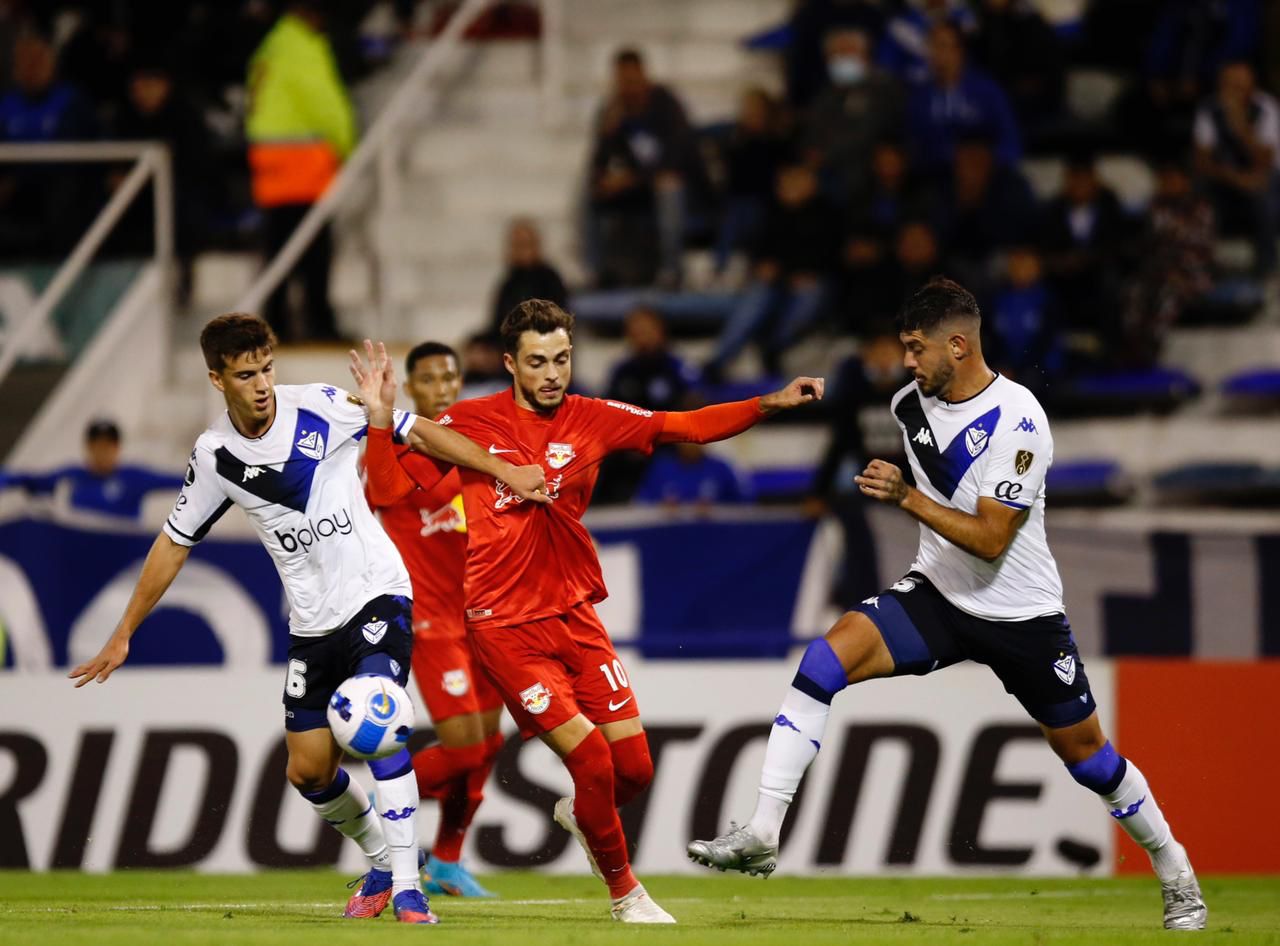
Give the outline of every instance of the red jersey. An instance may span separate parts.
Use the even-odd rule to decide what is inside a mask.
[[[465,635],[463,616],[465,608],[463,585],[467,551],[467,522],[462,500],[462,487],[457,468],[451,470],[431,488],[414,490],[398,503],[382,507],[370,503],[379,514],[384,528],[398,549],[411,578],[415,633],[432,637],[461,637]],[[398,446],[395,452],[402,463],[410,448]]]
[[[549,416],[518,407],[510,389],[493,395],[460,401],[437,419],[514,465],[539,464],[544,467],[551,504],[524,502],[503,483],[472,469],[459,469],[468,530],[465,581],[466,616],[472,626],[512,626],[565,613],[584,601],[596,604],[607,596],[595,548],[581,518],[589,503],[602,459],[613,451],[632,449],[650,452],[663,428],[664,415],[623,403],[571,395]],[[435,462],[416,453],[400,457],[403,467],[421,482],[434,482],[439,475]]]

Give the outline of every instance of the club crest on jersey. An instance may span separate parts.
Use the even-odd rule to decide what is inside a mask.
[[[1015,470],[1018,475],[1024,475],[1030,468],[1034,459],[1034,453],[1024,450],[1020,450],[1016,453],[1015,462]]]
[[[976,457],[984,450],[988,440],[988,434],[986,430],[979,426],[975,426],[967,429],[965,433],[965,442],[968,452],[971,457]]]
[[[362,628],[362,632],[367,641],[372,644],[377,644],[385,635],[387,628],[387,622],[375,620],[365,624]]]
[[[1066,685],[1070,686],[1074,682],[1077,667],[1075,659],[1073,655],[1068,654],[1063,656],[1053,662],[1053,669],[1058,678]]]
[[[320,460],[324,458],[325,440],[320,431],[307,431],[303,430],[301,438],[297,441],[296,446],[300,453],[314,460]]]
[[[576,455],[571,444],[554,442],[547,445],[546,454],[546,460],[551,469],[561,469],[574,459]]]
[[[456,669],[445,672],[442,677],[442,686],[445,692],[454,697],[464,696],[470,689],[469,679],[464,669]]]
[[[552,694],[539,682],[519,693],[522,704],[526,711],[533,715],[539,715],[545,712],[550,706]]]

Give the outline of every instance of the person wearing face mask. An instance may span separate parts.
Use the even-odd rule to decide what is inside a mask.
[[[858,27],[841,27],[828,32],[825,43],[826,64],[831,83],[815,100],[806,117],[802,142],[808,164],[822,173],[825,188],[837,202],[846,203],[850,193],[864,187],[869,176],[873,150],[877,142],[900,133],[904,112],[904,99],[900,85],[892,76],[871,64],[872,44],[870,34]]]

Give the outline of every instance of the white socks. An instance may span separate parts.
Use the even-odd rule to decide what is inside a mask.
[[[785,815],[806,770],[819,750],[830,711],[829,705],[793,687],[789,688],[776,717],[769,738],[760,781],[757,807],[750,821],[751,828],[762,841],[777,845]]]
[[[390,852],[384,836],[381,823],[364,790],[357,782],[350,780],[345,771],[340,770],[333,787],[340,789],[340,794],[323,801],[308,800],[319,815],[343,835],[355,841],[368,858],[372,868],[390,870]]]
[[[1169,827],[1141,772],[1131,760],[1126,760],[1126,771],[1120,783],[1113,793],[1100,796],[1108,807],[1110,814],[1133,839],[1148,852],[1155,872],[1162,881],[1171,881],[1188,865],[1185,851],[1173,838]]]
[[[418,888],[418,851],[415,816],[419,800],[417,780],[410,767],[407,771],[388,779],[377,779],[376,786],[378,812],[382,821],[382,829],[390,849],[390,860],[394,893]]]

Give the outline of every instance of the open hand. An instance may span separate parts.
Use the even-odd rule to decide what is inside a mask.
[[[826,379],[801,376],[795,379],[782,389],[761,397],[760,408],[767,413],[794,408],[823,398]]]
[[[901,505],[907,495],[909,488],[903,479],[901,470],[895,465],[877,459],[871,461],[861,475],[855,477],[855,481],[863,494],[893,505]]]
[[[128,640],[114,634],[95,657],[77,666],[68,673],[69,678],[76,680],[75,687],[79,688],[96,678],[99,683],[105,682],[109,677],[126,659],[129,649]]]
[[[350,351],[350,371],[369,413],[370,425],[377,427],[390,427],[396,392],[396,379],[392,361],[383,343],[378,341],[376,348],[372,341],[365,339],[364,346],[367,362],[354,349]]]

